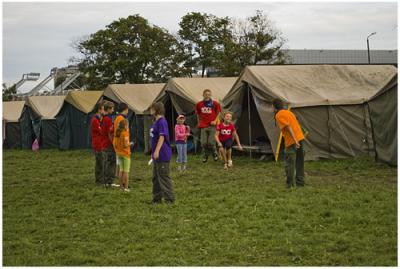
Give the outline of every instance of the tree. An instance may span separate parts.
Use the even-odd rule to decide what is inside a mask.
[[[180,26],[179,35],[190,52],[190,65],[195,66],[201,66],[202,70],[202,77],[204,76],[206,67],[210,67],[215,65],[219,54],[224,51],[224,44],[223,39],[229,37],[229,20],[227,17],[223,18],[219,18],[211,14],[193,12],[185,15],[181,20],[179,24]]]
[[[79,59],[75,59],[80,69],[84,74],[84,79],[88,89],[101,89],[112,83],[133,83],[162,82],[166,81],[169,77],[186,75],[191,72],[184,64],[187,58],[183,45],[177,41],[175,37],[162,28],[149,24],[147,20],[137,15],[133,15],[126,18],[119,19],[106,26],[106,29],[100,30],[88,37],[82,39],[75,43],[75,49],[84,56]]]
[[[258,64],[260,62],[271,64],[282,64],[286,61],[286,56],[283,52],[282,49],[286,41],[286,39],[282,37],[282,33],[278,30],[270,19],[261,11],[257,10],[254,15],[245,19],[230,19],[230,25],[231,39],[224,39],[224,53],[219,55],[221,56],[216,65],[222,75],[229,76],[237,76],[245,66]]]
[[[13,98],[16,94],[16,86],[15,84],[9,87],[4,83],[1,85],[3,86],[2,99],[4,101],[9,101],[13,100]]]

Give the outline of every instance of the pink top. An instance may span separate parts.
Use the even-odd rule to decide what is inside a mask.
[[[176,124],[175,129],[175,141],[185,141],[189,135],[190,133],[190,127],[183,124],[182,125]]]

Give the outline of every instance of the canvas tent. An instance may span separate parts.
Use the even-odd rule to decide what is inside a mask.
[[[102,97],[103,91],[69,91],[65,99],[65,101],[60,111],[56,117],[59,134],[59,148],[64,150],[71,149],[82,149],[91,148],[91,133],[90,131],[91,117],[96,113],[93,111],[96,104]]]
[[[23,109],[26,101],[11,101],[9,102],[3,102],[3,147],[10,149],[17,149],[21,148],[21,126],[19,120],[22,114]]]
[[[196,128],[197,124],[197,120],[195,114],[195,105],[203,99],[203,91],[209,88],[212,92],[212,98],[220,102],[220,104],[222,100],[234,84],[237,78],[233,77],[214,77],[208,78],[172,78],[168,80],[163,90],[156,99],[156,100],[164,103],[166,110],[166,116],[167,120],[170,124],[171,139],[174,139],[173,136],[174,125],[178,114],[182,114],[186,115],[186,122],[191,128],[195,137],[197,137],[198,133]]]
[[[129,109],[128,119],[131,131],[131,139],[136,142],[136,149],[141,150],[148,151],[148,130],[150,127],[150,123],[151,119],[148,113],[148,109],[165,85],[164,83],[153,83],[151,84],[112,84],[108,86],[104,92],[105,97],[117,104],[121,103],[125,103],[128,105]]]
[[[379,65],[287,65],[285,66],[249,66],[244,69],[236,83],[224,99],[225,107],[233,111],[237,117],[237,126],[239,134],[243,143],[250,145],[256,144],[261,140],[270,145],[271,152],[276,153],[280,132],[275,123],[272,102],[273,98],[280,98],[288,103],[303,127],[309,132],[306,141],[306,159],[333,158],[353,157],[362,154],[375,154],[378,159],[393,164],[397,163],[397,70],[394,66]]]
[[[35,138],[39,138],[39,143],[41,147],[45,149],[50,148],[58,148],[58,129],[56,121],[56,116],[60,110],[64,102],[65,96],[31,96],[27,98],[22,117],[21,116],[22,144],[22,148],[30,149]]]

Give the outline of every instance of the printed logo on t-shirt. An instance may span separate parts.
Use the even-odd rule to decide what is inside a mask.
[[[150,137],[154,137],[153,130],[153,128],[151,128],[150,131]]]
[[[212,108],[210,107],[202,107],[201,109],[201,113],[206,114],[212,114]]]
[[[221,129],[221,134],[224,135],[231,135],[231,129]]]

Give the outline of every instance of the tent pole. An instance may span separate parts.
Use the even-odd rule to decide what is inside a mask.
[[[247,84],[248,93],[247,91],[248,105],[248,122],[249,136],[250,154],[250,158],[252,158],[252,152],[251,145],[252,147],[251,130],[251,115],[250,111],[251,113],[250,104],[250,88]]]

